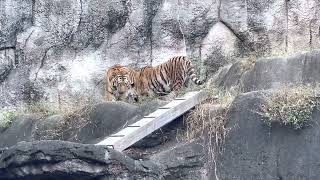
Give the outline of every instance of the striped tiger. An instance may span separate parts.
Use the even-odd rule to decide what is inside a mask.
[[[105,78],[105,92],[106,100],[108,101],[112,101],[123,100],[128,97],[132,89],[134,82],[133,84],[133,79],[135,72],[132,68],[123,66],[118,64],[116,64],[109,68],[106,73]]]
[[[166,62],[155,67],[147,66],[140,69],[135,72],[132,77],[133,85],[136,95],[140,96],[149,95],[154,95],[154,94],[171,98],[177,96],[177,91],[181,89],[183,85],[187,86],[189,78],[197,85],[203,85],[204,81],[199,80],[196,75],[191,61],[187,57],[183,56],[177,56],[171,58]]]

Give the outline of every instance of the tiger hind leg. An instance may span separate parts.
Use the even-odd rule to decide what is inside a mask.
[[[168,100],[172,100],[178,96],[178,91],[181,90],[181,89],[183,85],[181,81],[179,81],[175,83],[172,87],[173,90],[168,94],[164,96],[163,95],[163,99]]]
[[[171,92],[163,96],[160,96],[159,99],[166,101],[170,101],[173,100],[176,96],[177,98],[178,93],[175,91],[171,91]]]

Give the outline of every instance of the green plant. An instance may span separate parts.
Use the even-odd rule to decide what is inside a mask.
[[[0,110],[0,128],[3,129],[7,128],[18,115],[17,111],[13,109],[12,109],[5,108]]]
[[[312,113],[316,105],[316,101],[314,97],[314,92],[311,87],[300,85],[302,86],[290,87],[285,87],[278,89],[270,95],[271,96],[266,97],[266,103],[261,108],[264,117],[264,121],[269,125],[273,122],[280,122],[281,124],[293,126],[295,130],[303,127],[311,118]]]

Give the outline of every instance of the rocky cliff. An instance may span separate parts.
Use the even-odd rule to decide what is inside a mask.
[[[188,55],[199,69],[199,73],[204,74],[204,65],[210,73],[215,72],[220,67],[235,60],[239,57],[254,54],[260,56],[314,49],[319,47],[319,2],[315,0],[281,1],[269,0],[265,1],[219,0],[184,1],[174,0],[149,1],[143,0],[115,0],[111,1],[91,0],[1,0],[0,13],[0,97],[0,106],[14,105],[31,98],[35,100],[44,99],[54,104],[58,104],[59,98],[67,101],[77,94],[94,94],[99,97],[103,94],[101,80],[106,69],[115,63],[132,64],[136,66],[150,65],[156,65],[165,61],[170,57],[176,55]]]
[[[285,179],[319,180],[319,131],[318,127],[320,103],[319,97],[320,63],[320,2],[316,0],[279,1],[275,0],[254,1],[238,0],[101,0],[0,0],[0,109],[0,117],[7,121],[0,121],[0,179],[186,179],[246,180]],[[212,93],[217,87],[219,99],[207,102],[200,106],[200,116],[196,110],[158,130],[121,153],[103,146],[92,145],[101,139],[138,120],[168,102],[156,100],[136,105],[119,102],[103,102],[103,76],[106,69],[116,63],[140,67],[146,65],[158,65],[174,55],[188,55],[202,76],[207,70],[211,76],[207,90]],[[265,111],[279,108],[277,101],[272,107],[266,108],[271,99],[283,86],[289,86],[289,91],[282,94],[282,106],[288,106],[293,112],[288,116],[291,121],[268,121]],[[302,86],[302,91],[312,89],[305,107],[291,107],[286,94],[295,94],[290,86]],[[10,110],[23,104],[28,109],[22,112]],[[229,100],[227,96],[236,90],[235,100]],[[308,118],[303,127],[298,124],[301,118]],[[195,112],[196,122],[187,119]],[[294,104],[302,101],[293,96]],[[276,112],[274,117],[281,116],[283,112]],[[195,129],[190,128],[191,123],[196,124]]]

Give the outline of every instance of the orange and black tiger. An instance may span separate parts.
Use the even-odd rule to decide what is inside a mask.
[[[133,84],[132,84],[135,91],[136,95],[140,96],[154,94],[161,95],[161,96],[165,95],[176,96],[177,91],[181,89],[183,86],[187,86],[188,80],[191,79],[196,85],[200,85],[204,83],[204,81],[199,80],[196,75],[191,61],[187,57],[183,56],[178,56],[170,59],[166,62],[155,67],[147,66],[140,69],[136,71],[133,75]]]
[[[123,66],[118,64],[116,64],[108,69],[105,76],[105,90],[106,100],[110,101],[123,100],[129,96],[127,95],[131,92],[133,85],[133,79],[135,71],[132,68]]]

